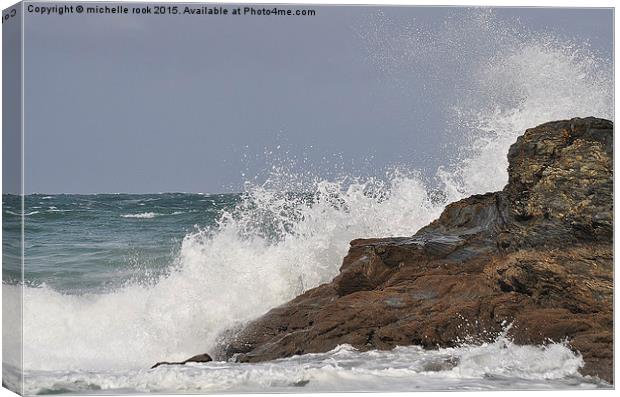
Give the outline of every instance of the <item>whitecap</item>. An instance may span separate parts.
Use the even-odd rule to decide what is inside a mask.
[[[159,214],[152,212],[145,212],[143,213],[129,214],[121,215],[122,218],[127,218],[146,219],[150,219],[154,218],[161,214]]]

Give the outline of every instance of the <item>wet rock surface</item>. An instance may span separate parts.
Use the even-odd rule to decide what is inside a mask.
[[[179,362],[170,362],[162,361],[164,362],[159,362],[152,366],[151,369],[157,368],[158,367],[162,365],[184,365],[188,363],[201,363],[213,361],[210,355],[205,353],[204,354],[200,354],[193,356],[190,358],[186,360]]]
[[[390,349],[398,345],[419,345],[429,348],[455,346],[465,342],[492,341],[512,323],[507,335],[520,344],[543,344],[552,341],[567,341],[572,348],[582,354],[586,363],[581,374],[597,376],[611,382],[613,375],[613,195],[613,124],[595,117],[546,123],[526,131],[509,150],[509,182],[502,191],[473,196],[448,205],[439,218],[410,237],[365,239],[353,240],[337,277],[330,282],[310,290],[249,324],[220,348],[219,358],[233,358],[240,362],[257,362],[306,353],[324,352],[346,343],[360,349]]]

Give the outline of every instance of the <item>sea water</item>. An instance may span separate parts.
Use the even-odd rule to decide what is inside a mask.
[[[561,342],[541,346],[517,346],[502,336],[493,343],[432,350],[412,346],[386,351],[359,352],[347,345],[331,351],[254,364],[219,362],[150,368],[155,362],[181,360],[196,354],[212,351],[225,331],[242,324],[337,275],[350,240],[354,238],[411,235],[439,215],[446,203],[476,193],[498,190],[507,182],[507,149],[524,130],[543,122],[580,116],[613,117],[612,63],[581,44],[547,35],[533,35],[484,11],[460,19],[437,35],[381,33],[388,21],[378,18],[374,27],[361,35],[369,47],[369,57],[389,74],[391,70],[439,73],[447,68],[463,71],[452,102],[445,106],[456,151],[430,179],[416,170],[398,168],[375,177],[359,178],[351,174],[329,179],[316,178],[302,189],[286,188],[293,176],[278,168],[264,182],[247,184],[245,191],[228,194],[192,194],[184,193],[71,195],[34,194],[26,196],[23,214],[17,196],[3,195],[4,243],[3,299],[18,299],[23,292],[23,342],[24,390],[27,394],[54,393],[281,391],[332,391],[560,388],[610,387],[605,382],[578,374],[584,359]],[[17,388],[20,358],[18,330],[4,335],[4,383]],[[21,274],[10,239],[19,239],[23,217],[26,250],[23,288],[18,282]],[[456,55],[466,40],[476,40],[478,52],[460,58]],[[16,313],[4,310],[4,322],[15,321]]]

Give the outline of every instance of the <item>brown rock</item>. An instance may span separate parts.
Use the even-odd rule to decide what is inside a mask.
[[[210,355],[205,353],[203,354],[195,355],[188,359],[180,362],[159,362],[152,366],[151,369],[153,369],[161,365],[183,365],[190,362],[196,362],[200,363],[204,362],[208,362],[212,361],[212,359]]]
[[[518,344],[536,344],[565,340],[584,357],[586,364],[581,372],[613,382],[613,251],[612,244],[613,228],[612,123],[606,120],[587,118],[548,123],[526,131],[509,150],[509,182],[503,191],[473,196],[448,205],[440,217],[411,237],[354,240],[337,277],[331,282],[310,290],[251,323],[224,346],[220,354],[244,362],[256,362],[305,353],[324,352],[346,342],[360,349],[389,349],[399,345],[419,345],[429,348],[492,340],[512,322],[509,335]]]

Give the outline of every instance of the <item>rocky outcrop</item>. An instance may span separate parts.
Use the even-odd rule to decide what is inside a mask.
[[[300,354],[326,351],[345,343],[361,349],[390,349],[398,345],[419,345],[429,348],[492,340],[510,324],[509,337],[519,344],[537,344],[565,340],[584,357],[586,364],[581,373],[613,381],[613,315],[612,311],[613,279],[613,179],[612,175],[613,125],[609,120],[586,118],[547,123],[526,131],[509,150],[509,182],[502,191],[473,196],[448,205],[438,219],[411,237],[364,239],[354,240],[336,278],[272,310],[243,329],[223,347],[220,356],[243,362],[263,361]]]
[[[153,369],[158,367],[162,365],[184,365],[188,363],[198,363],[211,362],[212,360],[211,356],[209,354],[203,353],[205,354],[200,354],[193,356],[190,358],[186,360],[179,362],[167,362],[165,361],[159,362],[152,366],[151,369]]]

